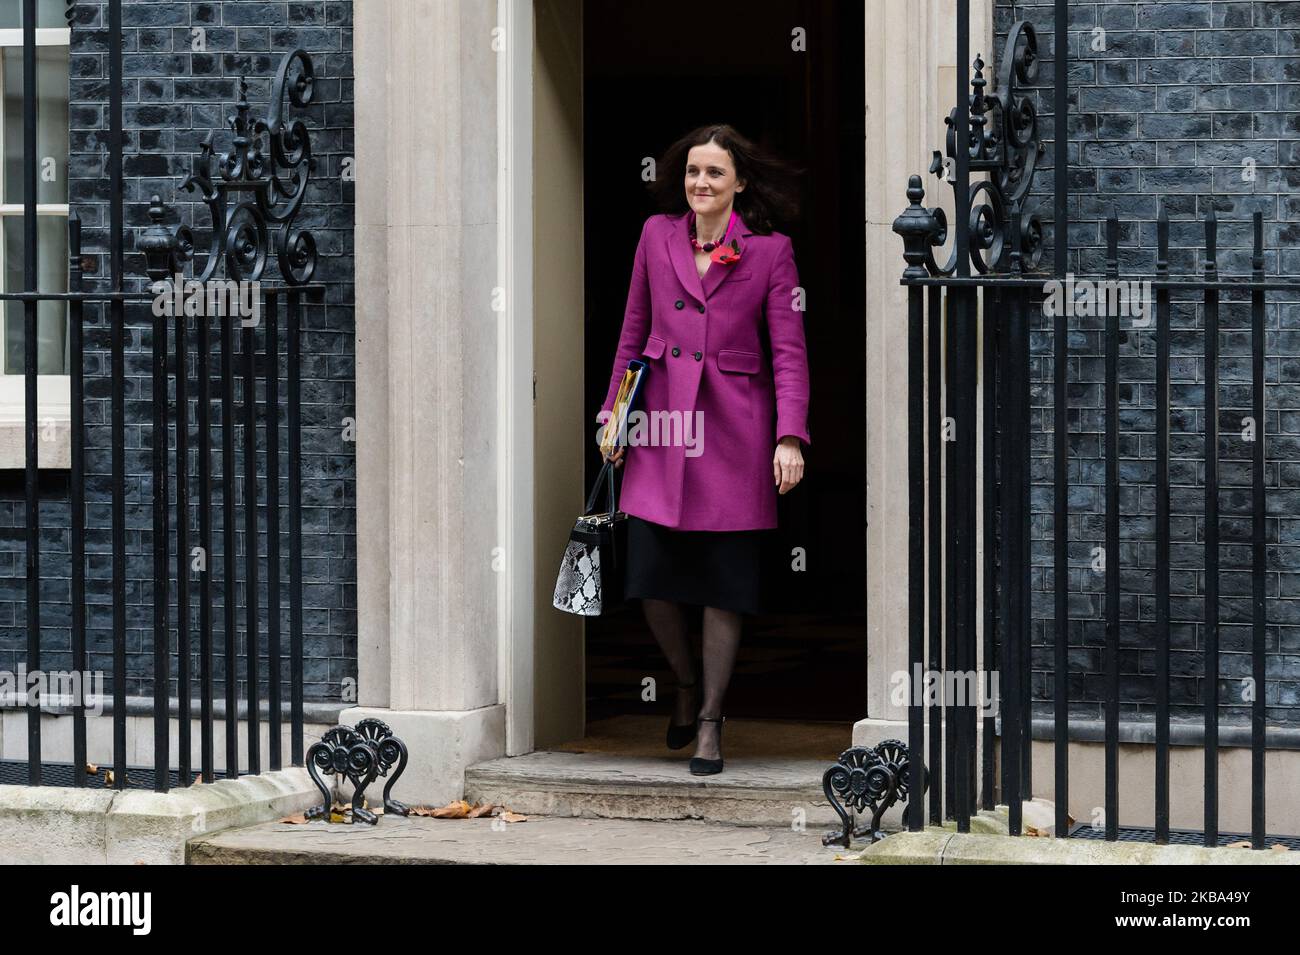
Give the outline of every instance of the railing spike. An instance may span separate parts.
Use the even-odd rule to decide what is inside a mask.
[[[1157,219],[1157,260],[1156,267],[1159,278],[1166,278],[1168,274],[1169,228],[1168,212],[1165,206],[1162,202]]]
[[[1262,280],[1264,273],[1263,236],[1263,212],[1256,210],[1252,216],[1253,245],[1252,256],[1252,273],[1255,278]]]
[[[1107,252],[1106,265],[1107,275],[1113,277],[1118,274],[1118,250],[1119,220],[1113,207],[1106,219]]]
[[[1208,278],[1217,275],[1217,217],[1212,206],[1204,216],[1205,244],[1205,271]]]

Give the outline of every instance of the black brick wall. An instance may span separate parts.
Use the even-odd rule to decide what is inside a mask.
[[[166,224],[188,223],[197,230],[197,247],[206,249],[208,212],[179,187],[205,134],[215,129],[218,154],[228,148],[240,74],[247,74],[252,116],[265,115],[272,78],[283,54],[300,46],[313,57],[316,76],[313,103],[288,112],[308,123],[317,164],[307,200],[294,224],[312,230],[321,256],[315,279],[328,283],[324,304],[304,309],[302,342],[305,694],[308,700],[340,701],[345,679],[356,674],[355,445],[343,439],[343,421],[354,409],[353,188],[343,177],[344,160],[353,154],[351,1],[295,2],[128,0],[123,4],[126,258],[127,276],[143,279],[143,258],[133,253],[152,193],[172,207]],[[147,306],[129,308],[126,364],[128,694],[152,694],[151,315]],[[71,208],[83,221],[83,245],[100,261],[87,286],[106,287],[108,274],[107,69],[106,4],[78,2],[71,42],[69,187]],[[86,332],[89,664],[111,674],[109,367],[107,324],[97,315]],[[70,668],[69,515],[66,472],[45,476],[42,509],[43,666]],[[0,667],[12,669],[25,658],[24,519],[21,471],[0,472]],[[209,559],[214,597],[213,624],[217,696],[224,694],[219,427],[213,430],[214,552]],[[242,592],[244,541],[242,512],[236,512],[239,531],[239,694],[244,695],[245,642]],[[281,533],[287,528],[287,436],[281,415]],[[195,325],[190,325],[190,447],[196,449],[194,343]],[[288,596],[282,598],[282,646],[288,654]],[[259,602],[265,634],[266,582],[262,568]],[[288,580],[288,536],[282,538],[282,580]],[[242,457],[236,456],[237,500],[242,501]],[[197,625],[192,625],[193,673],[197,681]],[[197,511],[193,512],[191,545],[197,545]],[[263,281],[279,280],[272,263]],[[220,423],[220,404],[213,402],[213,422]],[[198,580],[191,586],[197,614]],[[212,370],[218,373],[215,335]],[[263,519],[260,550],[267,546]],[[236,388],[237,422],[242,393]]]
[[[1121,219],[1119,258],[1121,274],[1149,273],[1155,266],[1156,221],[1162,203],[1171,219],[1171,271],[1194,274],[1204,267],[1202,216],[1212,208],[1218,219],[1219,269],[1227,275],[1250,271],[1251,213],[1263,211],[1266,272],[1300,277],[1300,2],[1070,3],[1070,268],[1079,275],[1104,269],[1106,215],[1113,209]],[[1267,542],[1267,712],[1269,724],[1300,725],[1300,304],[1270,292],[1266,309]],[[1171,312],[1172,701],[1174,718],[1199,721],[1203,696],[1204,586],[1204,409],[1203,315],[1200,303],[1174,301]],[[1093,548],[1104,545],[1104,318],[1070,319],[1070,710],[1079,718],[1102,718],[1105,578],[1090,567]],[[1155,343],[1153,329],[1130,330],[1120,346],[1121,669],[1122,719],[1149,719],[1154,709],[1154,475]],[[1240,435],[1251,402],[1249,302],[1226,295],[1220,307],[1220,703],[1225,724],[1248,721],[1241,680],[1250,675],[1250,446]],[[1032,339],[1034,699],[1036,715],[1048,717],[1053,689],[1052,454],[1052,321],[1038,314]],[[1051,99],[1053,6],[1000,1],[996,9],[997,54],[1013,19],[1029,19],[1038,29],[1042,54],[1037,103],[1045,141],[1054,137]],[[1050,141],[1034,189],[1039,215],[1050,220],[1053,158]],[[1092,49],[1097,27],[1104,31],[1105,50]],[[1242,175],[1248,158],[1254,162],[1254,179]]]

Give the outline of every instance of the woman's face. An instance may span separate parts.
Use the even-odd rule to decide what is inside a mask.
[[[685,174],[685,189],[688,202],[692,210],[698,215],[716,215],[732,207],[734,194],[744,190],[744,181],[737,178],[730,152],[711,141],[705,144],[692,147],[688,153]]]

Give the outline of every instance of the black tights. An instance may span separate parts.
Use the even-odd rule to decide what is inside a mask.
[[[679,691],[677,705],[679,710],[693,700],[700,700],[699,707],[674,713],[674,722],[688,723],[697,715],[719,717],[733,670],[742,631],[742,614],[705,606],[703,614],[703,684],[691,690]],[[646,619],[679,684],[696,681],[696,670],[689,641],[685,614],[681,605],[670,601],[646,598],[641,601]],[[719,723],[700,722],[696,755],[706,758],[719,758]]]

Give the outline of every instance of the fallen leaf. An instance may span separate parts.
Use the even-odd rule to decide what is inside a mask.
[[[466,818],[471,809],[470,805],[463,799],[454,801],[444,806],[434,810],[429,814],[435,818]]]
[[[1227,844],[1226,848],[1251,848],[1252,842],[1244,840]]]
[[[499,815],[505,822],[510,823],[528,821],[529,817],[507,810],[503,810]]]
[[[91,763],[86,763],[85,768],[85,772],[89,775],[97,775],[99,771],[99,767],[95,764]]]
[[[471,806],[464,800],[457,800],[440,807],[435,807],[420,805],[409,807],[408,816],[414,817],[442,818],[447,819],[478,818],[492,814],[497,807],[490,803],[481,803]]]
[[[308,822],[304,812],[299,813],[276,820],[281,823],[294,824],[304,824]]]
[[[330,823],[342,823],[346,821],[346,817],[343,813],[331,812],[329,819]]]
[[[1276,844],[1272,846],[1271,845],[1270,850],[1276,852],[1287,852],[1291,850],[1288,846],[1280,844]]]

